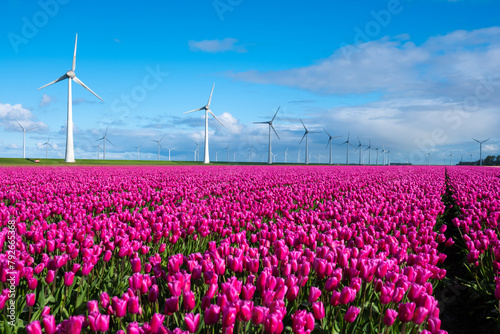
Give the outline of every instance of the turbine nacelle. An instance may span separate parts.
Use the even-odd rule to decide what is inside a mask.
[[[74,71],[72,70],[70,70],[66,72],[66,75],[70,78],[72,79],[76,77],[76,75]]]

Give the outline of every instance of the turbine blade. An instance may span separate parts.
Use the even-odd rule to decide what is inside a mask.
[[[112,144],[114,146],[115,146],[109,139],[105,138],[105,140]]]
[[[480,143],[480,141],[474,138],[472,138],[473,140],[479,143]]]
[[[302,120],[300,119],[301,122],[303,126],[307,133],[307,129]]]
[[[306,137],[307,133],[308,132],[305,132],[302,138],[299,143],[299,146],[305,137]]]
[[[22,127],[22,126],[16,119],[16,122],[22,129],[24,132],[24,127]]]
[[[225,127],[224,125],[214,113],[209,109],[208,108],[208,112],[220,123],[223,127]]]
[[[104,100],[94,92],[79,79],[76,77],[75,77],[72,79],[83,87],[85,88],[98,98],[102,101]]]
[[[325,128],[323,128],[326,134],[331,138],[333,137],[327,132],[327,130]]]
[[[255,124],[268,124],[271,122],[252,122]]]
[[[204,109],[204,107],[203,107],[193,110],[182,113],[184,114],[190,113]]]
[[[76,65],[76,58],[77,44],[77,40],[78,34],[76,34],[75,42],[74,53],[72,67],[72,71],[75,71]]]
[[[64,74],[64,75],[57,79],[37,89],[38,90],[39,90],[51,85],[68,78],[67,74]]]
[[[210,106],[212,96],[214,89],[215,83],[214,81],[213,85],[209,99],[207,105]]]
[[[40,126],[36,126],[27,130],[26,131],[26,132],[31,131],[35,129],[40,128]]]
[[[333,137],[330,137],[327,143],[326,148],[330,145],[332,138]]]
[[[273,125],[271,124],[269,124],[270,126],[271,127],[278,138],[279,140],[280,138],[275,129]]]
[[[271,122],[274,121],[275,118],[280,108],[279,106],[278,108],[271,121]]]

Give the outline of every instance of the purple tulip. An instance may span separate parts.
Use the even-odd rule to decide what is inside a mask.
[[[354,322],[358,315],[360,311],[360,308],[354,306],[350,306],[346,313],[344,317],[345,320],[350,323]]]
[[[32,322],[26,326],[26,330],[28,334],[42,334],[42,331],[41,326],[39,321],[38,320]]]
[[[164,320],[165,316],[161,314],[155,313],[152,317],[151,322],[150,320],[151,330],[151,334],[159,334],[161,330]]]
[[[199,325],[200,315],[198,312],[196,315],[192,313],[186,313],[185,316],[185,322],[187,330],[191,333],[195,333],[198,331]]]

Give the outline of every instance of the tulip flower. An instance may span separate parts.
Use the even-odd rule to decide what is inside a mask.
[[[35,295],[34,293],[30,293],[26,295],[26,304],[28,307],[32,307],[35,303]]]
[[[409,322],[412,320],[414,313],[416,305],[415,303],[412,302],[408,303],[398,304],[398,313],[400,321],[404,323]]]
[[[130,297],[127,302],[127,306],[128,312],[132,314],[136,314],[139,313],[139,297],[133,296],[135,297]]]
[[[354,306],[350,306],[346,313],[344,317],[345,321],[346,321],[350,323],[354,322],[360,311],[360,308]]]
[[[195,333],[198,331],[199,325],[200,315],[198,312],[196,315],[192,313],[186,313],[185,316],[185,322],[187,330],[191,333]]]
[[[190,291],[191,292],[188,292],[184,293],[183,298],[183,306],[184,310],[189,311],[193,310],[195,308],[196,304],[194,293]]]
[[[38,320],[32,322],[26,326],[26,330],[28,334],[42,334],[42,331],[41,326],[39,321]]]
[[[205,311],[204,321],[207,327],[214,324],[218,322],[220,314],[220,307],[215,304],[211,304]]]
[[[161,333],[161,328],[163,324],[165,316],[161,314],[155,313],[155,315],[154,313],[150,322],[151,330],[151,334],[157,334]]]
[[[312,286],[311,286],[309,294],[308,301],[311,303],[315,302],[321,295],[321,290],[316,287]]]
[[[394,322],[398,315],[398,312],[395,310],[391,309],[387,309],[384,316],[383,321],[386,326],[392,326]]]
[[[322,302],[313,302],[312,305],[312,309],[316,320],[320,320],[324,318],[325,316],[325,310],[324,306]]]
[[[45,331],[46,334],[52,334],[56,333],[56,324],[54,315],[52,315],[48,314],[50,315],[45,315],[42,319],[43,324]]]
[[[65,272],[64,275],[64,285],[68,287],[72,285],[73,284],[74,276],[75,274],[72,272]]]

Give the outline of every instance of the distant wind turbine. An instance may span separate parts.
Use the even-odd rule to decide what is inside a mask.
[[[137,160],[139,160],[140,150],[140,149],[142,145],[140,146],[135,147],[137,150]]]
[[[287,163],[288,153],[288,147],[287,147],[284,154],[285,159],[285,163]]]
[[[480,157],[479,162],[480,160],[480,166],[482,166],[482,144],[489,140],[491,138],[485,139],[487,140],[480,141],[476,139],[472,138],[472,139],[480,144]]]
[[[157,143],[158,145],[158,162],[160,159],[160,148],[162,148],[161,143],[162,140],[164,139],[165,135],[163,135],[160,140],[151,140]]]
[[[106,140],[114,146],[114,144],[107,138],[107,134],[108,128],[107,126],[104,136],[96,140],[97,141],[102,140],[103,142],[103,160],[107,159],[106,158],[105,156],[106,152]]]
[[[450,154],[447,156],[450,157],[450,166],[452,166],[452,159],[453,155],[451,151],[450,150]]]
[[[32,131],[33,130],[37,128],[39,128],[39,126],[34,127],[29,129],[25,129],[17,120],[16,122],[21,128],[23,132],[23,159],[25,159],[26,158],[25,153],[25,136],[26,132]]]
[[[391,151],[390,153],[390,147],[387,152],[388,156],[388,164],[390,167],[391,164],[390,159],[390,155]]]
[[[197,147],[197,148],[194,152],[194,161],[199,161],[199,144],[193,141],[193,142]]]
[[[365,150],[364,151],[368,150],[369,152],[369,165],[371,165],[371,150],[373,149],[371,145],[371,139],[369,139],[369,144]]]
[[[66,141],[66,145],[65,162],[75,162],[74,154],[73,133],[72,106],[72,81],[74,81],[89,91],[98,98],[102,101],[102,98],[100,97],[87,86],[80,80],[75,76],[76,61],[77,39],[78,35],[76,34],[73,60],[71,70],[67,71],[64,75],[57,79],[37,89],[39,90],[63,80],[68,79],[68,93],[67,116],[67,121],[66,128],[67,126]]]
[[[330,146],[329,160],[329,164],[332,165],[332,139],[338,138],[342,136],[332,136],[328,133],[326,129],[324,129],[325,132],[328,136],[329,138],[326,147]]]
[[[308,134],[311,133],[320,133],[318,132],[313,132],[308,130],[302,120],[300,119],[301,122],[305,130],[304,134],[299,144],[299,146],[305,137],[306,139],[306,153],[305,164],[309,164],[308,144]]]
[[[171,151],[175,149],[176,148],[168,148],[167,146],[167,148],[169,152],[168,162],[169,161],[171,161]]]
[[[99,143],[98,145],[92,146],[96,148],[97,148],[97,160],[101,159],[100,158],[100,152],[101,148]]]
[[[190,113],[201,110],[205,110],[205,146],[204,159],[204,163],[206,164],[210,163],[209,154],[209,146],[208,125],[208,113],[210,113],[224,128],[224,125],[210,109],[210,105],[212,96],[214,89],[215,83],[214,83],[211,91],[209,99],[206,105],[197,109],[186,112],[184,114]]]
[[[346,148],[347,149],[346,152],[346,164],[349,165],[349,146],[351,145],[350,140],[350,130],[348,133],[347,140],[343,143],[341,145],[345,144],[347,145]]]
[[[361,142],[360,141],[359,137],[357,137],[359,145],[358,143],[358,145],[355,150],[355,151],[359,149],[359,165],[363,164],[362,163],[362,152],[361,147],[363,146]]]
[[[264,122],[254,122],[254,124],[268,124],[269,126],[269,140],[268,159],[268,164],[272,164],[272,155],[271,136],[271,129],[272,129],[278,138],[279,140],[280,138],[275,129],[273,125],[273,122],[280,108],[279,106],[273,117],[270,121]]]
[[[54,148],[50,143],[50,134],[49,132],[49,136],[46,142],[42,144],[45,146],[46,146],[46,159],[48,159],[48,149],[49,145],[53,150]]]

